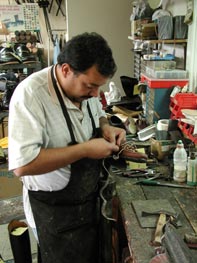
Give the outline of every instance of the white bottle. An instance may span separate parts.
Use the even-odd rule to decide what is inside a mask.
[[[186,180],[187,161],[187,153],[182,142],[182,140],[179,140],[177,144],[177,146],[174,152],[173,156],[174,170],[173,179],[178,182],[185,182]]]
[[[188,158],[188,162],[187,179],[187,184],[193,186],[197,185],[197,161],[195,156],[195,152],[191,152],[190,156]]]

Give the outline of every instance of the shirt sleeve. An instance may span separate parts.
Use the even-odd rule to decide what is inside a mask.
[[[9,171],[14,169],[25,165],[33,160],[39,154],[41,146],[43,143],[42,128],[44,124],[44,115],[40,101],[38,98],[35,99],[36,94],[31,94],[31,89],[25,89],[24,86],[19,84],[12,97],[10,104],[9,112],[8,135],[8,149],[9,167]]]

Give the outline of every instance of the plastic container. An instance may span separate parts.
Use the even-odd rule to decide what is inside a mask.
[[[142,82],[146,83],[149,87],[150,88],[172,88],[173,86],[177,86],[184,87],[187,83],[188,85],[189,80],[187,79],[161,79],[151,78],[143,74],[141,74],[141,82]]]
[[[155,135],[156,129],[156,124],[153,124],[139,131],[137,134],[140,141],[145,141],[149,139]]]
[[[195,154],[195,152],[191,152],[190,156],[188,157],[188,161],[187,178],[187,184],[193,186],[197,185],[197,160]]]
[[[173,179],[178,182],[185,182],[186,180],[187,161],[187,153],[184,147],[182,140],[179,140],[178,142],[175,150],[173,156],[174,170]]]
[[[147,66],[145,68],[145,73],[151,77],[158,79],[184,79],[188,78],[188,71],[179,69],[175,69],[165,70],[167,69],[160,70],[156,70],[151,68]]]

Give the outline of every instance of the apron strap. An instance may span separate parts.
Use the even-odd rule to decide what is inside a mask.
[[[95,122],[93,118],[91,110],[88,102],[87,103],[87,107],[91,121],[92,122],[93,132],[94,136],[96,133],[96,127]]]
[[[54,66],[53,66],[51,70],[51,76],[54,88],[58,99],[61,106],[62,111],[64,116],[67,123],[71,138],[72,144],[77,144],[72,128],[71,123],[72,123],[66,107],[64,103],[63,99],[57,85],[53,72]]]

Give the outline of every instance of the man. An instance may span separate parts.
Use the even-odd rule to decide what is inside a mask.
[[[37,231],[43,263],[64,263],[71,262],[90,263],[97,262],[98,248],[98,185],[101,168],[101,160],[118,151],[121,143],[125,141],[125,130],[110,126],[102,109],[101,104],[98,99],[99,87],[103,85],[114,75],[116,68],[111,49],[103,37],[95,33],[85,33],[74,37],[67,43],[58,57],[57,64],[32,74],[19,84],[11,100],[9,118],[9,169],[14,171],[15,175],[21,177],[23,184],[23,191],[24,209],[27,220],[32,229]]]

